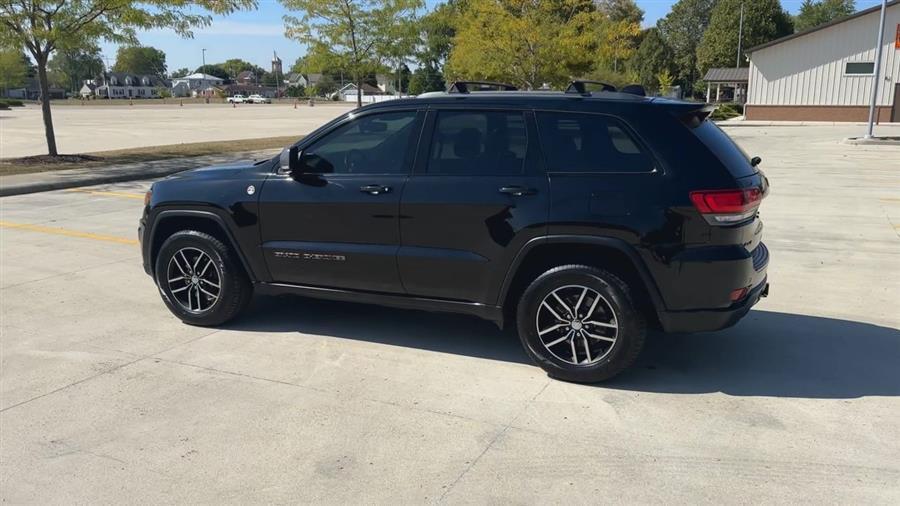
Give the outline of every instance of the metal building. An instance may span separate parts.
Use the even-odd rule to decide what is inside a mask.
[[[758,120],[867,121],[874,77],[875,41],[877,37],[881,5],[855,13],[850,16],[752,48],[747,51],[750,61],[748,98],[745,113],[747,119]],[[883,44],[881,80],[877,102],[877,120],[881,122],[900,122],[900,0],[890,0],[887,7]]]

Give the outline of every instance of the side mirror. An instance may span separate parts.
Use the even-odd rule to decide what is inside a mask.
[[[299,151],[296,145],[283,149],[280,155],[280,159],[279,174],[300,174],[301,165],[299,159]]]
[[[750,163],[752,167],[755,167],[759,165],[762,161],[762,160],[759,156],[755,156],[751,158]]]

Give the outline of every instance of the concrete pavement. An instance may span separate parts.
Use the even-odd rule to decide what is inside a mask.
[[[11,503],[423,503],[595,503],[606,498],[625,503],[898,503],[900,497],[900,315],[895,308],[900,292],[900,184],[898,148],[841,145],[846,127],[808,126],[729,129],[749,154],[761,156],[773,190],[761,208],[771,255],[771,294],[735,328],[717,333],[652,337],[636,367],[608,385],[584,386],[552,381],[528,362],[516,339],[477,319],[288,297],[257,299],[247,316],[219,330],[184,326],[168,313],[141,267],[134,234],[147,181],[0,198],[0,500]]]
[[[176,104],[144,104],[132,106],[124,105],[56,106],[52,111],[59,153],[83,153],[130,148],[200,142],[233,140],[237,142],[246,139],[285,136],[306,134],[331,119],[355,107],[355,104],[337,103],[319,104],[312,108],[301,104],[296,108],[287,104],[242,104],[235,107],[224,104],[192,104],[181,107]],[[13,158],[47,153],[40,107],[32,105],[0,112],[0,158]]]

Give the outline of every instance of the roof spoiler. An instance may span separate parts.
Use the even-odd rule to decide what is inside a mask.
[[[568,94],[591,95],[587,89],[586,85],[595,85],[600,87],[603,92],[613,92],[617,91],[616,87],[610,84],[604,82],[587,80],[573,80],[568,86],[564,92]]]
[[[486,81],[454,81],[448,89],[446,93],[454,93],[467,94],[473,91],[517,91],[518,88],[512,84]]]
[[[713,104],[682,102],[673,102],[668,105],[673,115],[680,119],[686,125],[692,128],[696,128],[714,112],[717,106]]]

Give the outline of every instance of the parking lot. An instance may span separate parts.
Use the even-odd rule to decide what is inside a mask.
[[[166,104],[138,102],[132,106],[123,101],[116,101],[114,105],[55,105],[52,111],[59,153],[79,153],[186,143],[251,139],[305,134],[329,120],[355,107],[354,103],[320,103],[313,108],[301,103],[295,107],[288,104],[242,104],[235,107],[225,104]],[[13,158],[47,153],[40,107],[29,105],[25,107],[0,112],[0,158]]]
[[[0,198],[0,499],[8,503],[222,503],[560,503],[721,503],[899,503],[900,492],[900,147],[842,145],[838,140],[861,132],[858,126],[735,126],[727,130],[751,155],[760,155],[773,190],[761,208],[769,250],[771,293],[737,327],[716,333],[652,337],[636,367],[606,385],[586,386],[553,381],[528,361],[515,337],[475,318],[291,298],[257,299],[248,315],[221,329],[187,327],[171,316],[142,268],[135,233],[148,181]],[[900,135],[897,127],[881,127],[880,135]]]

